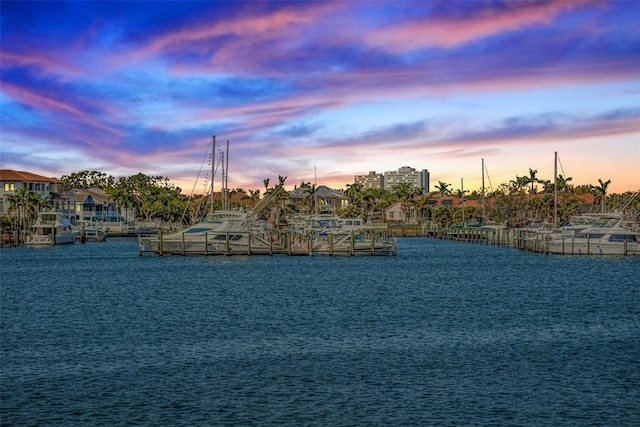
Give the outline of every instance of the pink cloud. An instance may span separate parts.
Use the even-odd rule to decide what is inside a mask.
[[[59,54],[53,57],[43,52],[31,51],[26,48],[21,53],[9,52],[5,50],[0,50],[0,68],[7,69],[15,67],[37,67],[42,74],[53,74],[78,75],[82,71],[65,58],[61,58]]]
[[[297,32],[302,33],[306,27],[321,19],[322,15],[335,8],[334,4],[314,4],[314,7],[306,7],[282,9],[260,15],[242,14],[238,17],[230,17],[213,23],[207,20],[197,23],[191,22],[179,29],[160,36],[154,39],[146,46],[137,52],[137,55],[148,56],[179,50],[188,44],[190,49],[200,41],[209,41],[222,36],[233,36],[235,41],[227,39],[224,44],[216,46],[216,57],[215,62],[224,62],[231,57],[235,57],[234,50],[241,46],[254,44],[257,40],[261,45],[269,40],[286,39],[295,40],[295,37],[290,37],[292,28],[297,28]],[[204,53],[204,49],[209,49],[209,45],[202,47]]]
[[[97,129],[103,130],[119,136],[125,133],[116,127],[110,126],[102,120],[87,112],[73,105],[48,96],[37,93],[25,87],[18,86],[4,81],[2,90],[23,104],[28,105],[38,110],[61,113],[61,114],[73,117],[81,122],[89,125]]]
[[[587,2],[575,1],[540,2],[536,1],[513,1],[508,3],[509,8],[487,8],[472,16],[460,18],[442,18],[435,20],[430,17],[414,22],[404,22],[373,31],[367,36],[367,40],[374,45],[381,46],[396,52],[403,52],[425,47],[452,47],[502,32],[516,30],[523,27],[539,24],[548,24],[562,11],[579,7]]]

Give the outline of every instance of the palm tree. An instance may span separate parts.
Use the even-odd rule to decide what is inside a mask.
[[[362,201],[363,205],[362,212],[363,219],[366,221],[372,213],[379,209],[383,209],[387,207],[388,203],[386,200],[389,196],[390,193],[386,190],[381,188],[367,188],[362,194]]]
[[[602,179],[598,179],[599,186],[593,186],[594,195],[596,196],[596,199],[599,203],[601,207],[601,212],[605,214],[606,208],[606,194],[608,186],[611,184],[611,180],[607,180],[606,182],[603,182]]]
[[[354,184],[348,184],[346,185],[347,189],[345,192],[350,204],[356,204],[359,200],[361,197],[362,190],[363,190],[361,185],[356,183],[352,183]]]
[[[441,198],[443,198],[445,194],[450,194],[450,192],[449,188],[451,184],[446,183],[441,181],[437,182],[439,183],[435,187],[440,193]]]
[[[317,213],[317,208],[315,200],[316,194],[317,189],[315,184],[311,184],[310,182],[306,182],[302,181],[299,188],[306,190],[303,197],[302,202],[306,215],[313,211]]]
[[[354,204],[350,204],[345,207],[338,210],[337,214],[341,217],[350,218],[356,218],[361,217],[362,213],[360,207]]]
[[[429,200],[430,196],[431,198],[431,193],[426,193],[421,195],[419,199],[415,202],[415,207],[418,211],[419,218],[419,222],[422,224],[423,223],[425,219],[425,214],[424,216],[425,211],[429,211],[430,213]]]
[[[16,225],[20,228],[25,228],[24,209],[26,202],[26,194],[29,190],[26,188],[20,188],[15,191],[13,195],[9,196],[8,200],[9,204],[9,213],[16,212]]]
[[[409,218],[411,210],[414,206],[413,199],[419,192],[418,188],[412,184],[408,182],[401,182],[396,185],[393,190],[392,195],[394,199],[401,202],[401,207],[405,221],[409,223]]]
[[[536,176],[537,174],[537,170],[533,170],[529,167],[529,177],[526,178],[526,181],[531,184],[531,187],[530,194],[535,194],[536,192],[534,185],[539,182],[539,181]]]
[[[568,182],[572,180],[572,177],[565,177],[562,175],[558,175],[557,180],[557,186],[559,191],[567,191],[571,190],[572,186]]]
[[[19,228],[26,229],[30,226],[31,222],[35,219],[42,208],[51,208],[53,204],[48,200],[43,198],[39,193],[32,191],[28,187],[17,188],[14,194],[8,198],[9,204],[9,213],[16,211],[17,215],[16,221]]]
[[[278,183],[275,187],[269,188],[268,187],[270,180],[267,178],[263,180],[266,189],[265,196],[275,193],[275,198],[274,202],[275,208],[275,220],[278,225],[280,221],[280,213],[285,210],[284,202],[288,197],[288,193],[284,190],[284,186],[287,176],[279,175],[278,179]]]
[[[27,209],[29,212],[32,220],[36,218],[38,213],[44,208],[51,209],[53,206],[50,200],[42,197],[40,193],[29,191],[27,194]]]
[[[396,185],[393,189],[393,196],[400,200],[405,200],[409,199],[418,194],[418,189],[412,184],[408,182],[401,182]]]
[[[107,192],[108,196],[117,204],[115,205],[120,205],[124,207],[125,211],[124,218],[125,216],[125,222],[128,218],[128,209],[135,202],[135,198],[133,194],[129,191],[128,191],[124,185],[117,185],[110,188]]]
[[[542,180],[538,181],[543,185],[543,191],[546,193],[553,193],[554,191],[554,182],[550,180]]]
[[[514,192],[516,192],[525,187],[529,184],[528,178],[524,176],[520,176],[516,175],[516,180],[511,180],[510,183],[512,188]]]
[[[469,193],[469,190],[465,190],[459,189],[455,191],[456,198],[457,197],[462,199],[465,198],[465,194]]]

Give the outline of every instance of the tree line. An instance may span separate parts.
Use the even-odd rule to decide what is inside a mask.
[[[603,212],[619,208],[623,205],[628,212],[640,213],[640,202],[637,194],[608,195],[607,190],[612,181],[598,179],[598,184],[573,186],[572,178],[559,175],[556,182],[539,179],[536,170],[529,169],[528,173],[503,184],[485,194],[485,203],[482,208],[458,205],[434,206],[434,200],[453,197],[475,200],[482,198],[481,192],[477,190],[471,192],[454,189],[451,184],[441,181],[434,186],[435,191],[428,192],[409,183],[400,183],[391,190],[379,188],[365,188],[355,183],[347,184],[343,190],[349,204],[335,212],[340,216],[361,218],[365,221],[384,218],[384,211],[397,202],[401,203],[404,220],[408,220],[410,211],[417,212],[417,222],[431,221],[444,227],[465,222],[483,223],[488,219],[500,224],[515,225],[524,221],[551,221],[555,209],[559,221],[567,221],[571,215],[579,214],[586,194],[593,196],[591,210]],[[117,178],[99,171],[79,171],[60,177],[62,191],[96,188],[104,190],[110,201],[117,204],[122,211],[135,211],[137,219],[149,221],[154,220],[191,224],[202,218],[209,208],[210,199],[205,195],[187,196],[166,177],[141,173]],[[291,215],[317,212],[322,199],[317,197],[317,185],[303,181],[294,188],[304,188],[303,197],[293,201],[284,190],[287,176],[280,176],[273,186],[269,178],[263,179],[264,191],[238,188],[227,190],[228,208],[253,207],[262,196],[270,202],[260,204],[261,214],[280,222]],[[36,193],[23,188],[18,190],[9,198],[10,210],[25,218],[34,218],[40,210],[51,207],[51,203]],[[212,209],[220,209],[222,201],[217,198]],[[558,201],[555,205],[555,188],[557,184]]]

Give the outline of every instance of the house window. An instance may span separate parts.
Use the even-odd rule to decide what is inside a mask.
[[[40,191],[41,184],[40,183],[36,183],[35,188],[36,191]]]
[[[11,191],[15,191],[15,183],[11,182],[12,183],[4,183],[4,191],[6,192]]]
[[[390,211],[389,213],[389,217],[390,219],[394,219],[394,213],[396,212]]]

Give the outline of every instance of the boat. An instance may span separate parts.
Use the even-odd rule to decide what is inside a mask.
[[[78,238],[83,243],[87,241],[104,242],[110,230],[106,225],[90,221],[83,221],[78,225],[77,225],[72,229],[79,231]]]
[[[273,250],[273,240],[269,229],[265,220],[253,218],[246,210],[218,210],[207,214],[203,220],[181,231],[165,234],[160,230],[157,235],[139,235],[140,252],[150,251],[159,254],[179,254],[183,255],[194,254],[202,255],[263,254],[270,254]]]
[[[39,213],[36,222],[30,229],[30,233],[27,237],[25,244],[30,245],[51,245],[70,244],[75,242],[79,232],[73,229],[69,218],[65,213],[54,211],[56,212],[43,212]]]
[[[620,217],[615,223],[605,223],[599,222],[588,224],[569,225],[554,232],[526,239],[525,244],[525,249],[552,254],[601,255],[640,255],[640,232],[627,224],[627,226]]]
[[[253,212],[259,212],[261,207],[268,203],[277,196],[279,192],[272,193],[267,197],[250,212],[245,209],[228,209],[226,197],[227,187],[224,158],[220,158],[223,166],[222,177],[222,209],[213,211],[214,199],[213,178],[211,182],[209,211],[203,219],[183,230],[173,232],[166,234],[160,229],[156,235],[139,235],[139,254],[146,252],[154,252],[160,255],[169,254],[192,255],[237,255],[272,254],[278,243],[277,239],[273,237],[267,222],[264,218],[256,216]],[[212,161],[211,177],[215,176],[215,161]],[[212,153],[215,153],[215,136],[212,136]]]

